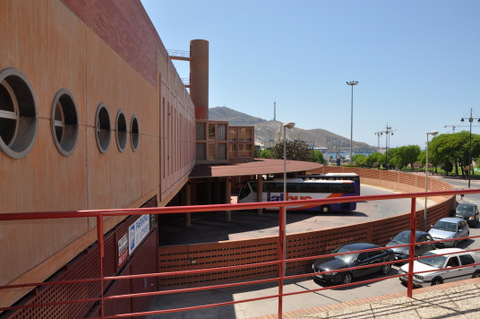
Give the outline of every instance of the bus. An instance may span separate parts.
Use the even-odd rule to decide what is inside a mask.
[[[351,196],[356,196],[359,192],[357,183],[350,180],[307,180],[300,178],[288,179],[286,184],[287,188],[286,200],[318,199]],[[284,201],[284,185],[283,180],[274,180],[270,181],[263,181],[262,202],[280,201]],[[333,211],[352,211],[356,209],[356,202],[348,202],[346,203],[336,203],[326,204],[319,206],[302,205],[288,208],[290,210],[314,210],[326,213]],[[242,185],[239,192],[238,199],[238,203],[244,203],[257,202],[257,196],[258,186],[257,181],[249,181]],[[279,209],[277,208],[267,208],[270,209]]]
[[[325,174],[310,174],[297,176],[300,178],[306,180],[349,180],[353,181],[357,184],[356,191],[357,191],[356,195],[359,196],[360,194],[360,177],[358,174],[354,173],[329,173]]]

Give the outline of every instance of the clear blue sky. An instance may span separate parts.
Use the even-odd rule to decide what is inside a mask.
[[[210,90],[209,107],[224,106],[267,120],[273,120],[276,101],[276,119],[283,122],[292,121],[299,127],[305,129],[322,128],[350,139],[351,121],[351,88],[345,81],[360,81],[354,88],[353,139],[374,146],[379,145],[375,132],[384,131],[387,124],[395,131],[388,146],[418,145],[424,149],[427,131],[452,132],[452,124],[457,132],[470,129],[459,121],[473,108],[473,117],[480,117],[480,83],[474,79],[480,79],[480,0],[404,0],[400,1],[378,0],[361,1],[353,0],[279,0],[273,1],[251,0],[234,1],[216,0],[141,0],[167,49],[188,50],[191,39],[204,39],[209,41]],[[181,78],[189,78],[188,62],[174,61]],[[480,126],[474,126],[472,132],[480,134]],[[385,135],[380,140],[381,147],[385,147]]]

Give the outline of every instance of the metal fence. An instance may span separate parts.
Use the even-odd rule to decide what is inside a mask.
[[[81,285],[88,285],[94,283],[98,285],[98,289],[93,289],[91,295],[87,298],[73,300],[60,300],[52,302],[32,304],[21,304],[0,308],[0,312],[18,309],[27,308],[33,313],[39,308],[77,304],[95,304],[98,310],[96,318],[116,318],[135,317],[184,311],[188,311],[255,301],[274,298],[278,300],[278,318],[282,318],[284,298],[287,296],[335,288],[340,286],[322,287],[306,291],[284,293],[284,280],[313,277],[311,272],[286,276],[285,267],[290,263],[298,263],[332,256],[336,254],[319,255],[297,258],[286,258],[286,214],[289,206],[297,206],[302,204],[317,205],[333,203],[386,200],[406,198],[411,198],[410,222],[411,240],[409,245],[398,245],[410,247],[409,270],[408,275],[407,296],[412,297],[413,282],[413,261],[422,257],[414,257],[415,243],[415,230],[417,229],[416,206],[417,197],[452,196],[467,194],[480,193],[480,188],[470,190],[458,190],[349,197],[317,200],[303,200],[283,202],[270,202],[239,204],[231,204],[150,208],[49,212],[35,212],[0,214],[0,221],[10,221],[52,219],[63,219],[95,217],[97,222],[97,238],[100,275],[98,278],[87,278],[65,281],[57,281],[0,286],[0,290],[4,290],[55,285],[64,286],[68,289],[75,289]],[[268,208],[279,207],[279,228],[277,245],[278,257],[275,261],[255,262],[233,266],[132,275],[104,276],[103,268],[104,248],[104,237],[103,218],[111,216],[125,216],[151,214],[155,215],[160,214],[195,213]],[[278,293],[255,298],[182,308],[152,311],[115,313],[115,309],[108,311],[107,303],[120,302],[131,299],[189,292],[193,292],[233,287],[255,285],[262,283],[275,283],[278,287]],[[105,294],[105,283],[118,282],[135,279],[156,278],[160,279],[167,276],[184,275],[193,276],[210,272],[231,271],[246,269],[253,267],[275,267],[277,271],[275,277],[252,280],[241,282],[176,289],[129,294]],[[397,277],[406,275],[400,274],[387,277],[366,280],[348,284],[341,286],[349,286]],[[369,266],[349,268],[352,269],[364,268]],[[382,264],[395,263],[391,261]]]

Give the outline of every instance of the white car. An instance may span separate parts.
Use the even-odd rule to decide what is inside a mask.
[[[421,256],[431,256],[431,257],[414,261],[413,269],[414,273],[413,282],[414,286],[421,286],[430,284],[435,285],[451,281],[480,277],[480,265],[476,265],[459,268],[456,267],[480,263],[480,257],[474,252],[468,252],[459,248],[446,248],[429,251]],[[409,265],[408,263],[399,268],[399,274],[407,274]],[[398,278],[404,283],[408,283],[408,276],[402,276]]]

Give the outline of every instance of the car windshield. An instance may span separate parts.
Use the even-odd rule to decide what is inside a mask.
[[[457,208],[457,213],[473,213],[474,209],[474,207],[473,206],[465,205],[459,205]]]
[[[441,220],[434,224],[433,228],[452,232],[456,232],[457,230],[457,224],[452,222],[445,221],[441,221]]]
[[[410,243],[410,233],[408,232],[404,232],[397,234],[392,240],[393,242],[401,244],[406,244]]]
[[[432,267],[439,268],[443,268],[444,265],[447,258],[446,256],[440,256],[430,252],[426,253],[422,256],[431,256],[433,257],[423,259],[419,259],[418,262],[428,265]]]
[[[335,256],[336,259],[346,262],[351,262],[355,256],[356,254],[357,253],[353,253],[351,254],[347,254],[343,255]],[[360,250],[362,249],[355,249],[351,247],[347,246],[343,246],[333,251],[335,253],[343,253],[353,251]]]

